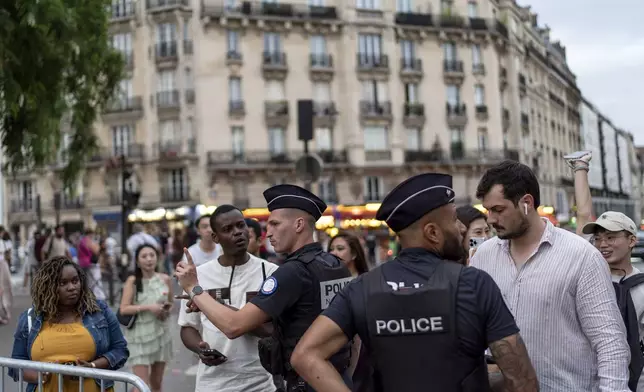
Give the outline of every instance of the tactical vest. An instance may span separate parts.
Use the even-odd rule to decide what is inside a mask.
[[[395,291],[387,284],[380,267],[369,273],[364,277],[364,290],[369,338],[368,347],[374,370],[375,391],[390,392],[489,392],[489,387],[483,350],[477,358],[467,357],[461,350],[456,329],[456,292],[463,265],[450,262],[440,262],[427,283],[419,288],[406,288]]]
[[[307,252],[288,262],[297,263],[301,268],[305,268],[312,278],[312,286],[313,296],[319,299],[306,317],[293,318],[280,316],[274,325],[284,361],[284,370],[288,373],[294,371],[289,362],[291,355],[302,336],[321,312],[326,309],[335,295],[353,279],[347,267],[334,256],[326,252],[320,250],[316,252]],[[350,346],[348,345],[331,358],[331,362],[339,372],[343,372],[349,366],[350,352]]]

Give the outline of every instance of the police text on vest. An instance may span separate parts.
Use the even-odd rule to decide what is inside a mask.
[[[327,281],[320,282],[321,309],[323,310],[327,308],[336,294],[342,290],[346,285],[352,281],[353,277],[344,278]]]
[[[403,319],[383,320],[376,320],[376,335],[408,335],[432,333],[444,332],[443,317],[437,316],[436,317]]]

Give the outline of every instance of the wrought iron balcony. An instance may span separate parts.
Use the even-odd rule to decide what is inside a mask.
[[[180,95],[178,90],[169,90],[167,91],[163,91],[157,92],[156,96],[156,100],[157,108],[159,109],[178,108],[180,105]]]
[[[387,119],[391,119],[392,114],[391,105],[391,101],[381,101],[377,102],[373,101],[360,101],[360,114],[363,119],[380,118]]]
[[[370,53],[359,53],[357,56],[358,69],[361,71],[366,71],[380,69],[389,69],[388,55],[378,55]]]
[[[188,184],[183,186],[171,187],[164,187],[160,188],[160,202],[184,202],[191,201],[190,188]]]
[[[146,10],[151,10],[169,9],[167,10],[178,8],[186,8],[190,7],[189,0],[146,0]]]
[[[176,58],[178,55],[177,41],[172,41],[170,42],[160,42],[155,45],[155,57],[158,62]]]
[[[37,198],[20,198],[18,199],[12,199],[10,202],[10,213],[14,213],[35,212],[37,207]]]
[[[127,96],[123,97],[118,97],[111,101],[108,105],[104,110],[104,113],[131,112],[134,111],[139,111],[143,109],[142,98],[139,96]]]
[[[268,164],[292,164],[302,154],[298,153],[288,152],[284,150],[276,151],[265,150],[263,151],[247,151],[209,151],[207,155],[208,159],[208,165],[212,168],[225,168],[236,167],[240,168],[258,165],[260,166]]]
[[[434,25],[434,16],[430,13],[422,13],[405,12],[401,13],[396,13],[395,18],[395,23],[398,25],[429,27]]]
[[[317,6],[302,4],[289,3],[281,1],[277,3],[258,1],[242,1],[232,5],[227,1],[220,0],[218,1],[202,0],[202,15],[212,17],[218,18],[223,16],[231,18],[238,17],[256,18],[260,19],[265,17],[278,18],[295,22],[304,22],[309,21],[313,22],[332,21],[338,19],[338,14],[335,6]]]

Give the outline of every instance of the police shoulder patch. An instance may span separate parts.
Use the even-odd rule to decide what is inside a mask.
[[[274,293],[276,290],[278,286],[278,282],[277,282],[276,278],[271,276],[265,280],[261,288],[260,292],[265,295],[269,295]]]

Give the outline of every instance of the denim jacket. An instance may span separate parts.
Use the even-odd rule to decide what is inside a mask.
[[[96,358],[105,357],[109,363],[109,370],[117,370],[123,367],[129,356],[129,352],[126,341],[123,335],[116,317],[113,312],[104,301],[97,301],[101,311],[93,313],[85,313],[82,318],[82,322],[93,338],[96,346]],[[17,327],[14,336],[14,343],[12,353],[12,358],[26,360],[31,360],[31,348],[42,327],[43,319],[42,314],[37,315],[32,311],[32,327],[29,333],[27,310],[19,316]],[[8,375],[18,382],[19,374],[18,369],[9,368]],[[36,390],[37,384],[28,384],[26,391],[31,392]],[[113,381],[105,380],[104,385],[106,389],[114,385]],[[100,387],[100,380],[95,381]]]

